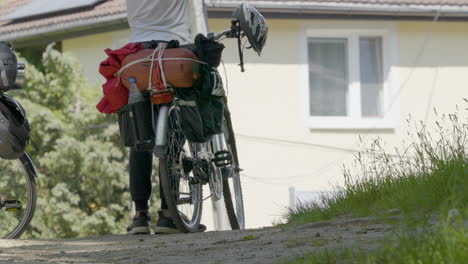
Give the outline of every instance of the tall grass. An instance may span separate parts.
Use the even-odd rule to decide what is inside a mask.
[[[460,119],[461,114],[457,113],[448,115],[438,115],[437,121],[431,130],[423,122],[415,123],[408,118],[407,122],[413,132],[408,132],[409,141],[403,149],[395,149],[395,154],[385,153],[382,139],[375,139],[372,143],[370,149],[356,155],[356,159],[353,170],[345,168],[344,172],[345,182],[344,186],[336,187],[333,192],[323,195],[321,199],[321,205],[306,203],[302,203],[296,208],[290,208],[285,217],[288,224],[296,224],[326,220],[338,215],[349,214],[356,216],[364,216],[384,213],[392,208],[404,213],[428,213],[437,211],[445,212],[453,208],[465,208],[468,204],[468,119]]]
[[[369,150],[356,156],[355,171],[345,169],[345,184],[328,194],[323,194],[321,204],[302,203],[299,207],[291,209],[285,216],[288,224],[299,224],[307,222],[326,220],[344,214],[358,216],[381,214],[393,209],[409,217],[404,217],[392,234],[388,235],[382,245],[375,250],[370,251],[362,248],[327,249],[288,261],[286,263],[405,263],[413,264],[428,263],[445,263],[450,264],[467,263],[468,255],[468,118],[461,118],[459,113],[448,115],[440,115],[432,131],[423,123],[415,124],[408,120],[415,132],[408,134],[410,142],[403,150],[395,150],[396,154],[391,155],[383,151],[382,140],[376,139]],[[435,213],[438,217],[438,225],[426,220],[433,220]]]

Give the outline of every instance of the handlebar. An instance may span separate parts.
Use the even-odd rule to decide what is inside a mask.
[[[218,33],[209,33],[207,34],[207,38],[218,41],[219,40],[224,36],[227,38],[237,38],[239,56],[240,62],[239,66],[241,67],[241,72],[245,71],[244,67],[243,54],[243,50],[241,40],[241,38],[245,36],[241,29],[239,24],[239,20],[232,20],[231,23],[231,28],[227,30],[222,31]]]
[[[218,40],[224,36],[226,36],[228,39],[232,33],[232,29],[227,29],[229,30],[225,30],[219,33],[208,33],[208,36],[207,36],[209,39]]]

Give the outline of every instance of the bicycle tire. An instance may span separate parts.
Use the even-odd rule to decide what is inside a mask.
[[[35,178],[36,176],[34,166],[29,156],[25,152],[17,161],[22,169],[25,180],[28,196],[27,200],[28,200],[25,213],[22,219],[18,223],[13,230],[6,234],[1,237],[7,239],[15,239],[20,237],[26,230],[29,226],[34,215],[36,204],[37,195]]]
[[[193,179],[193,171],[191,172],[192,176],[183,175],[184,168],[181,164],[181,155],[185,155],[186,151],[191,152],[191,149],[185,150],[181,149],[185,146],[190,146],[190,142],[188,142],[182,132],[180,125],[180,121],[177,108],[173,105],[168,113],[167,140],[167,151],[165,155],[159,159],[159,170],[162,189],[168,208],[170,214],[175,224],[179,230],[185,233],[194,232],[198,230],[201,218],[203,199],[201,183],[193,184],[189,182]],[[181,195],[187,195],[187,192],[180,192],[182,180],[186,182],[189,190],[189,196],[181,198]],[[192,213],[183,212],[182,206],[192,203],[193,207]],[[187,181],[184,177],[188,179]]]
[[[223,175],[223,195],[229,221],[232,229],[234,230],[241,229],[245,229],[245,221],[244,204],[241,184],[240,180],[239,157],[238,159],[237,147],[232,124],[230,113],[226,106],[224,114],[224,121],[223,130],[228,151],[230,151],[232,158],[232,163],[230,167],[222,169]],[[229,182],[231,178],[232,183]],[[227,105],[226,101],[224,105]],[[234,197],[234,203],[232,202]]]

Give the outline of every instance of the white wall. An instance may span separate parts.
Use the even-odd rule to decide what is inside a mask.
[[[373,138],[380,137],[388,144],[387,149],[391,152],[394,146],[401,146],[403,139],[407,138],[408,125],[404,122],[410,113],[415,120],[425,120],[428,101],[431,109],[435,107],[440,112],[453,112],[456,104],[463,104],[462,97],[468,98],[468,23],[440,22],[435,26],[433,34],[428,34],[431,22],[396,22],[399,55],[396,67],[399,79],[401,121],[398,129],[351,129],[347,130],[321,129],[307,129],[302,118],[303,100],[302,86],[307,85],[301,69],[305,60],[301,34],[312,24],[340,23],[344,25],[364,22],[342,21],[329,21],[269,20],[270,30],[267,45],[261,58],[257,58],[252,51],[247,51],[245,73],[239,73],[237,54],[234,41],[230,41],[224,54],[229,77],[230,105],[238,135],[241,167],[244,169],[243,178],[246,205],[247,223],[250,228],[269,224],[284,212],[284,208],[289,205],[289,186],[295,187],[296,191],[312,191],[329,190],[337,183],[343,183],[342,164],[351,165],[355,152],[345,150],[361,150],[359,136],[369,145]],[[210,20],[211,31],[219,31],[228,24],[228,20]],[[427,115],[428,124],[433,124],[434,116],[432,110]]]

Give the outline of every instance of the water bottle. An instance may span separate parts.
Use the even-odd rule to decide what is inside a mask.
[[[129,96],[128,100],[128,104],[131,110],[130,116],[130,121],[132,124],[133,129],[133,133],[135,137],[134,145],[135,149],[140,150],[152,150],[154,146],[154,134],[152,126],[152,120],[151,109],[152,105],[150,101],[145,99],[142,93],[138,88],[136,83],[136,79],[132,77],[129,79],[130,83]]]
[[[130,83],[129,96],[128,100],[128,104],[133,104],[144,101],[144,98],[141,92],[138,88],[136,83],[136,79],[132,77],[132,78],[129,79]]]

